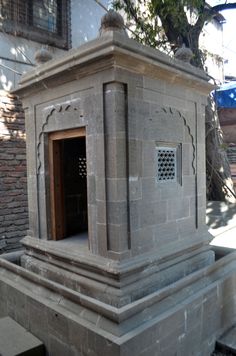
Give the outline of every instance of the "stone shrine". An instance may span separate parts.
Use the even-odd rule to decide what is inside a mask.
[[[212,88],[204,72],[153,49],[145,47],[128,38],[123,28],[122,18],[113,13],[109,13],[103,18],[100,37],[59,59],[46,62],[24,76],[16,93],[23,101],[26,118],[29,213],[29,233],[22,241],[25,251],[13,261],[7,256],[0,259],[0,316],[10,316],[44,342],[48,355],[118,355],[122,356],[139,355],[211,355],[217,338],[235,322],[235,281],[236,271],[235,252],[215,261],[215,255],[209,244],[211,237],[205,225],[205,129],[204,115],[207,95]]]

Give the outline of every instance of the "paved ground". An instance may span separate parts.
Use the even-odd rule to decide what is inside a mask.
[[[216,202],[209,202],[207,206],[207,223],[209,227],[209,231],[214,237],[211,243],[212,245],[225,247],[232,248],[236,248],[236,204],[228,204],[223,202],[219,202],[215,201]]]

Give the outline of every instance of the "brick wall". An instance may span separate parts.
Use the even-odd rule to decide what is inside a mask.
[[[16,96],[10,94],[4,91],[0,91],[0,253],[8,252],[21,248],[19,241],[26,233],[28,226],[27,195],[26,174],[26,146],[25,139],[24,114],[21,103]]]

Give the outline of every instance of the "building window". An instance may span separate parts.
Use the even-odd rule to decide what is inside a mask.
[[[70,0],[0,0],[0,29],[4,32],[19,36],[42,43],[51,45],[57,47],[66,49],[70,48],[70,40],[69,36],[70,32]]]
[[[60,23],[59,19],[60,13],[58,6],[58,1],[56,0],[40,0],[38,1],[34,1],[32,5],[32,22],[33,26],[52,33],[58,33]]]

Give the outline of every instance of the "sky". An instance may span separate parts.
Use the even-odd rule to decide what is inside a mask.
[[[225,75],[232,75],[236,77],[236,38],[235,34],[236,26],[236,9],[232,10],[228,10],[222,11],[222,14],[226,20],[226,22],[223,26],[223,40],[224,50],[225,70]],[[224,2],[225,0],[224,1],[220,0],[208,0],[208,3],[213,6]],[[228,3],[232,2],[236,2],[234,1],[227,1]]]

